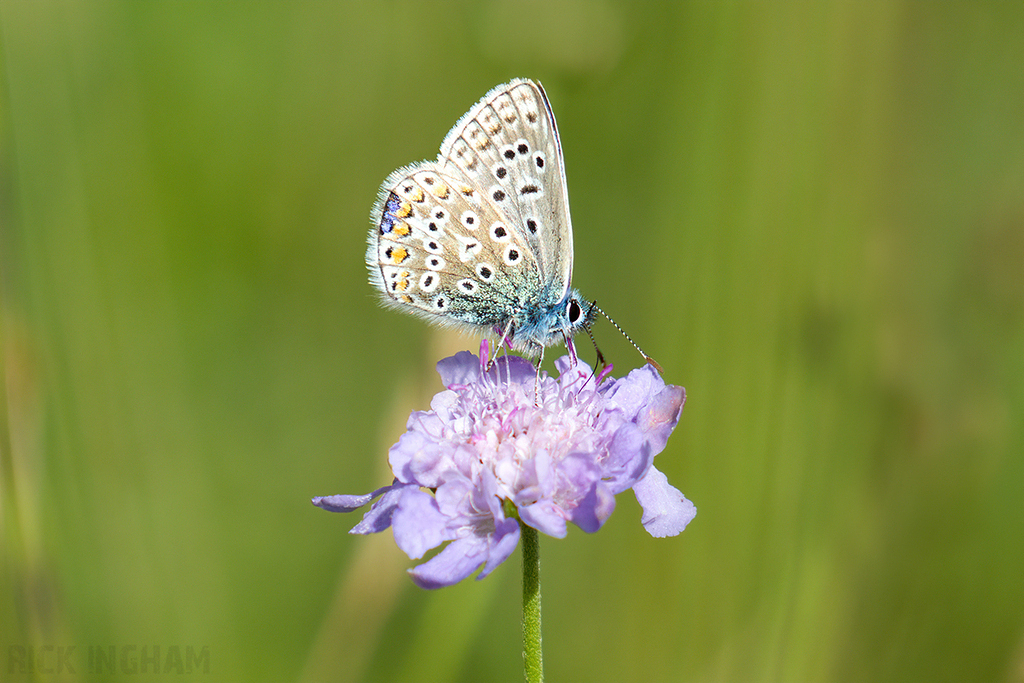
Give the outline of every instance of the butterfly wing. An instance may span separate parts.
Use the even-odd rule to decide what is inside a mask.
[[[384,183],[370,217],[373,222],[366,259],[371,281],[382,293],[387,306],[413,311],[433,323],[478,331],[504,326],[531,293],[538,290],[540,279],[537,261],[526,242],[517,235],[494,201],[463,178],[445,174],[437,163],[423,162],[394,171]]]
[[[438,161],[441,171],[463,177],[469,185],[481,189],[487,199],[493,202],[535,256],[541,282],[537,303],[543,307],[561,302],[570,287],[573,261],[573,241],[562,152],[554,116],[543,88],[537,83],[523,78],[493,88],[450,131],[441,146]]]
[[[461,118],[444,139],[437,162],[416,163],[393,172],[383,184],[371,215],[372,225],[366,259],[372,283],[382,292],[386,305],[417,313],[434,323],[479,331],[497,328],[522,333],[516,340],[516,347],[544,345],[562,337],[551,332],[566,327],[558,316],[570,284],[573,250],[562,155],[554,118],[542,87],[529,80],[515,80],[493,89]]]

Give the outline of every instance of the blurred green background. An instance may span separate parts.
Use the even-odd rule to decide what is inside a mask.
[[[366,492],[390,481],[385,458],[409,414],[440,389],[434,362],[477,341],[439,334],[417,319],[378,309],[362,264],[368,213],[383,177],[399,165],[434,156],[448,128],[491,87],[520,75],[543,81],[559,121],[576,230],[575,285],[602,305],[689,393],[684,416],[657,465],[699,508],[695,522],[677,539],[650,539],[629,493],[601,533],[542,540],[546,671],[551,681],[1024,681],[1024,4],[1019,2],[724,4],[573,2],[402,3],[70,2],[2,0],[0,169],[2,341],[0,680],[52,679],[19,671],[16,653],[75,646],[64,680],[137,677],[90,670],[89,647],[206,649],[210,670],[175,680],[521,681],[518,553],[488,579],[428,593],[413,587],[391,535],[348,537],[359,517],[327,514],[309,505],[311,495]],[[601,347],[623,373],[640,360],[609,325],[597,325]]]

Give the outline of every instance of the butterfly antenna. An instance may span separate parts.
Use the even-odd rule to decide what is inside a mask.
[[[592,307],[609,321],[627,340],[645,359],[645,361],[651,365],[661,374],[663,374],[663,370],[659,364],[652,358],[645,353],[630,337],[614,320],[599,307],[598,307],[596,301],[592,303]],[[603,360],[603,358],[598,350],[599,358]],[[595,346],[596,349],[596,341]]]

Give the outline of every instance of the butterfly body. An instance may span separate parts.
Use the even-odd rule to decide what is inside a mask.
[[[492,333],[521,351],[532,355],[555,343],[571,344],[573,334],[593,322],[593,308],[571,285],[573,258],[572,233],[561,146],[550,105],[540,84],[520,79],[495,87],[460,119],[444,139],[436,162],[425,161],[398,169],[386,178],[372,212],[366,259],[371,283],[381,292],[384,305],[418,315],[433,323],[479,334]]]

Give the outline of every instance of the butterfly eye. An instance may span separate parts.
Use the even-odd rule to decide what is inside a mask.
[[[570,299],[567,310],[568,319],[570,324],[574,324],[582,317],[582,310],[578,303],[575,299]]]

